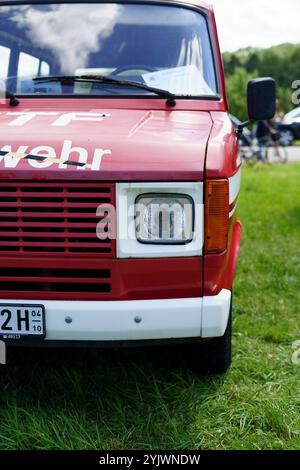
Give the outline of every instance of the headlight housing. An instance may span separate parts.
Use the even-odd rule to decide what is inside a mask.
[[[141,243],[166,245],[170,244],[177,245],[184,245],[192,242],[194,233],[194,215],[195,211],[193,198],[188,195],[164,193],[162,194],[155,193],[151,194],[142,194],[137,197],[135,203],[135,211],[136,233],[137,240]]]
[[[147,182],[143,181],[141,182],[120,182],[116,184],[117,235],[117,258],[129,259],[132,258],[160,258],[189,257],[202,256],[203,252],[204,232],[203,182]],[[172,240],[168,234],[169,241],[158,240],[156,243],[149,239],[149,235],[143,236],[140,232],[138,240],[137,235],[137,214],[141,218],[141,214],[137,213],[136,203],[143,202],[142,197],[149,197],[153,198],[162,197],[170,203],[169,197],[177,199],[186,198],[193,208],[193,226],[192,235],[189,234],[188,225],[186,221],[190,220],[187,214],[181,218],[178,214],[174,234],[175,234],[180,225],[179,220],[185,219],[185,237],[180,240]],[[189,244],[189,236],[194,237]],[[141,240],[148,239],[145,243]]]

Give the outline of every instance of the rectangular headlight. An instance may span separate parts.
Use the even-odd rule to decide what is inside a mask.
[[[187,244],[193,241],[194,223],[194,201],[189,195],[173,194],[144,194],[137,197],[135,203],[135,211],[136,233],[137,240],[142,243],[153,244]]]

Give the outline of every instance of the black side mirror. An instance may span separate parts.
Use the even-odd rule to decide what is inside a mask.
[[[272,119],[276,112],[276,84],[274,79],[270,78],[257,78],[249,81],[247,91],[248,112],[249,120],[246,122],[240,124],[237,129],[237,135],[240,136],[243,134],[243,129],[250,124],[256,121],[260,121]]]
[[[274,117],[276,110],[276,84],[274,79],[270,78],[256,78],[258,79],[251,80],[248,84],[247,95],[249,120],[252,122],[272,119]]]

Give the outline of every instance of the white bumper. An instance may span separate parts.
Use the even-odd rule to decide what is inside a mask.
[[[115,341],[148,340],[203,337],[202,338],[223,336],[226,328],[230,312],[231,292],[224,289],[218,296],[188,299],[125,301],[57,301],[0,300],[1,303],[18,303],[41,304],[45,306],[46,317],[46,340],[79,341]],[[71,323],[66,322],[67,317],[72,319]]]

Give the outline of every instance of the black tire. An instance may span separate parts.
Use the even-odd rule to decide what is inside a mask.
[[[190,369],[195,373],[199,375],[218,374],[224,374],[229,370],[232,360],[232,306],[231,306],[229,319],[225,334],[221,337],[204,342],[190,345],[187,345],[184,355],[185,362],[189,369]]]

